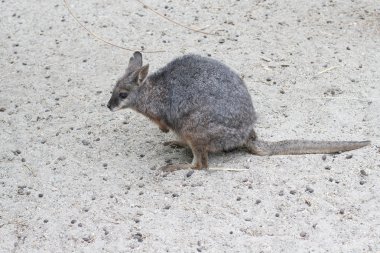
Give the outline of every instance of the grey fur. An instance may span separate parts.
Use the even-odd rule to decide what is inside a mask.
[[[353,150],[369,145],[371,143],[368,141],[322,141],[300,140],[287,140],[285,141],[272,142],[260,141],[256,141],[248,142],[246,146],[250,152],[259,155],[286,155],[309,154],[334,153],[336,153]]]
[[[118,80],[108,105],[111,110],[129,108],[143,114],[153,120],[165,132],[172,130],[177,134],[183,143],[191,148],[194,156],[192,168],[199,169],[208,167],[207,156],[209,152],[224,151],[240,147],[246,147],[249,152],[261,155],[322,153],[333,153],[350,150],[366,146],[370,142],[331,142],[299,141],[293,140],[277,142],[265,142],[256,140],[256,135],[253,129],[256,117],[251,98],[245,85],[241,78],[227,66],[215,60],[195,55],[186,55],[174,60],[158,71],[148,76],[148,65],[142,67],[142,58],[141,53],[135,52],[129,63],[127,70],[123,77]],[[171,170],[190,167],[189,165],[167,165],[164,169]]]

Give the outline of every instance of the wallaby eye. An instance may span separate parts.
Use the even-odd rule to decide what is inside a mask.
[[[128,93],[126,92],[121,92],[120,94],[119,92],[119,97],[122,99],[124,99],[128,97]]]

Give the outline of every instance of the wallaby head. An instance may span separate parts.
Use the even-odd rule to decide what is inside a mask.
[[[146,80],[148,74],[149,66],[148,64],[143,66],[142,58],[142,54],[139,52],[135,52],[131,58],[130,58],[128,66],[125,73],[117,82],[113,90],[112,95],[107,105],[107,106],[111,111],[115,111],[126,108],[130,107],[138,87],[143,85]]]

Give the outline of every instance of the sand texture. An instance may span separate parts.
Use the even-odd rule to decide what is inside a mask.
[[[301,252],[380,252],[380,4],[372,0],[286,0],[144,1],[152,8],[183,24],[217,35],[202,34],[180,27],[154,14],[134,0],[69,0],[70,5],[80,20],[95,33],[116,44],[135,49],[160,50],[164,52],[143,55],[153,72],[175,57],[190,53],[212,57],[227,64],[241,75],[247,85],[259,118],[255,128],[260,139],[272,141],[288,139],[339,140],[371,140],[373,144],[362,149],[334,155],[254,156],[241,150],[210,155],[211,167],[234,168],[240,171],[194,171],[186,170],[165,174],[157,169],[169,162],[191,162],[191,151],[163,146],[163,142],[176,138],[172,133],[164,134],[148,119],[130,110],[111,113],[106,106],[115,82],[125,71],[131,52],[112,47],[96,40],[80,27],[69,14],[61,0],[0,1],[0,252]]]

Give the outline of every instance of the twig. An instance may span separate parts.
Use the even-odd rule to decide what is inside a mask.
[[[35,177],[37,176],[35,173],[28,165],[24,164],[23,166],[27,168],[34,178]]]
[[[339,67],[340,66],[334,66],[329,68],[328,68],[322,71],[318,72],[315,76],[318,76],[322,74],[330,71],[335,69]]]
[[[111,219],[106,219],[102,218],[104,219],[96,220],[99,221],[108,222],[114,224],[120,224],[120,222],[109,220]]]
[[[207,170],[218,171],[235,171],[237,172],[242,171],[248,171],[248,169],[243,169],[231,168],[215,167],[211,167]]]
[[[271,59],[264,57],[260,57],[261,59],[267,62],[270,62],[271,60]]]
[[[212,33],[201,31],[205,28],[199,29],[191,28],[191,27],[184,25],[178,22],[173,20],[158,12],[151,7],[147,5],[143,2],[140,0],[135,0],[138,2],[145,8],[149,10],[164,19],[165,19],[170,22],[187,29],[196,32],[208,35],[212,35],[217,36],[219,35],[215,33]]]
[[[140,51],[146,53],[153,53],[166,52],[162,50],[152,51],[147,51],[139,49],[134,49],[128,48],[118,45],[115,44],[104,39],[98,35],[89,30],[86,26],[81,23],[80,21],[75,15],[69,5],[67,1],[68,0],[63,0],[65,5],[65,6],[70,14],[80,26],[84,29],[91,35],[95,38],[107,44],[124,50],[131,51]]]

